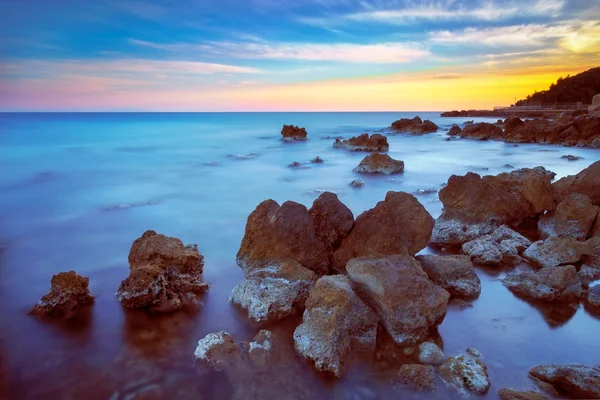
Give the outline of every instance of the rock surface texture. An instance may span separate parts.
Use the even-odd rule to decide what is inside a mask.
[[[557,301],[566,302],[577,301],[582,295],[582,286],[575,267],[571,265],[565,266],[547,267],[535,272],[512,273],[506,276],[503,280],[504,285],[515,293],[527,298],[544,301]]]
[[[587,196],[594,205],[600,206],[600,161],[597,161],[585,169],[575,175],[565,177],[557,181],[552,185],[556,202],[559,203],[564,200],[567,195],[571,193],[579,193]]]
[[[353,137],[347,140],[336,139],[333,145],[334,148],[341,148],[353,151],[382,152],[389,151],[389,145],[386,137],[380,134],[374,134],[370,136],[365,133],[357,137]]]
[[[371,173],[392,174],[404,172],[404,162],[399,160],[392,159],[389,155],[385,154],[373,153],[362,160],[358,166],[353,169],[353,172],[360,173]]]
[[[504,225],[502,225],[490,234],[484,235],[462,245],[462,252],[470,256],[473,261],[478,264],[493,266],[510,266],[515,265],[522,261],[520,254],[532,244],[528,239]]]
[[[541,216],[538,223],[538,227],[542,238],[553,236],[575,240],[584,241],[588,236],[600,209],[598,206],[594,206],[589,198],[585,195],[577,193],[570,193],[560,202],[555,210]]]
[[[456,390],[465,397],[469,395],[469,392],[479,395],[486,394],[491,385],[485,364],[480,359],[479,352],[473,351],[468,351],[449,358],[439,367],[439,372],[443,380],[447,386]]]
[[[428,120],[423,121],[420,117],[417,116],[412,119],[408,119],[404,118],[393,122],[390,128],[393,131],[415,134],[418,135],[430,133],[437,131],[439,129],[436,124]]]
[[[294,141],[303,141],[307,140],[307,133],[305,128],[301,128],[297,126],[291,125],[284,125],[281,132],[283,142],[284,140],[289,142]]]
[[[336,194],[329,192],[324,192],[315,200],[312,206],[308,211],[312,218],[315,228],[317,237],[326,245],[327,249],[331,252],[338,248],[342,241],[350,232],[354,225],[354,217],[350,209],[343,204],[338,198]]]
[[[74,271],[58,273],[51,278],[51,288],[49,292],[41,298],[39,302],[31,309],[31,314],[69,318],[73,317],[79,308],[93,303],[94,299],[89,290],[89,278],[80,276]]]
[[[473,265],[469,256],[457,255],[443,256],[427,255],[417,257],[429,279],[447,291],[452,296],[471,298],[479,296],[481,289],[480,280],[476,273]]]
[[[411,364],[406,364],[401,367],[392,380],[395,383],[400,384],[410,389],[421,391],[433,391],[435,387],[436,376],[434,367],[429,365]]]
[[[590,366],[574,364],[570,365],[551,365],[540,365],[530,369],[529,374],[533,377],[550,384],[560,393],[563,393],[572,398],[585,399],[596,399],[600,398],[600,366]]]
[[[570,239],[554,237],[551,237],[545,240],[535,242],[525,250],[523,254],[529,261],[542,267],[549,267],[577,263],[583,256],[595,254],[596,247],[600,246],[600,238],[596,237],[590,239],[584,242],[575,241]]]

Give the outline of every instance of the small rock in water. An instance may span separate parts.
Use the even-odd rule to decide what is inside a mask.
[[[397,373],[392,379],[392,383],[398,383],[404,385],[413,390],[430,391],[435,390],[435,368],[430,365],[408,364],[402,366]]]
[[[222,164],[218,162],[214,161],[212,162],[206,162],[202,164],[205,166],[221,166]]]
[[[589,289],[587,299],[589,304],[595,307],[599,307],[600,309],[600,284],[597,284]]]
[[[283,125],[281,133],[283,141],[287,142],[300,141],[307,141],[307,133],[305,128],[301,128],[297,126],[291,125]]]
[[[434,194],[438,192],[438,190],[434,188],[429,188],[431,189],[419,189],[413,192],[414,195],[429,195]]]
[[[49,293],[43,296],[31,311],[31,314],[37,315],[56,316],[70,318],[74,316],[77,308],[94,303],[94,298],[89,291],[89,278],[80,276],[73,270],[68,272],[62,272],[53,276],[51,280],[51,289]]]
[[[440,348],[436,344],[429,342],[423,342],[418,346],[419,352],[419,361],[424,364],[441,364],[444,360],[444,354]]]
[[[516,168],[512,165],[510,164],[506,164],[502,166],[505,168],[512,169]]]
[[[358,179],[357,180],[353,180],[350,184],[350,186],[359,188],[364,186],[365,184],[366,183],[362,180]]]
[[[487,367],[480,361],[480,352],[468,351],[449,358],[439,367],[439,372],[447,386],[455,389],[462,395],[466,397],[471,393],[482,395],[486,393],[491,385],[487,371]],[[479,354],[479,356],[472,354]]]
[[[159,204],[161,202],[157,201],[148,201],[144,202],[140,202],[127,204],[122,204],[107,206],[102,209],[105,211],[116,211],[125,210],[131,208],[140,207]]]
[[[255,153],[232,153],[234,154],[229,154],[228,157],[237,159],[238,160],[247,160],[258,157],[261,154]]]
[[[288,167],[293,168],[311,168],[306,166],[305,165],[304,167],[302,163],[295,161],[288,165]]]
[[[363,159],[357,167],[353,169],[353,172],[362,173],[375,173],[392,174],[404,172],[404,162],[399,160],[392,159],[389,155],[385,154],[373,153]]]
[[[564,155],[560,158],[562,159],[566,159],[568,161],[575,161],[583,159],[582,157],[571,155]]]
[[[314,159],[310,160],[310,162],[315,163],[324,163],[324,160],[318,156],[317,155]]]

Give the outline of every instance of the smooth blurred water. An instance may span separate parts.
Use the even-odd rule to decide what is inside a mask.
[[[391,176],[360,176],[351,171],[367,153],[354,153],[332,148],[333,137],[385,131],[395,119],[417,115],[412,113],[137,113],[26,114],[0,114],[0,244],[0,275],[1,351],[11,377],[10,393],[13,398],[65,398],[74,385],[89,398],[107,398],[138,378],[119,373],[129,361],[142,359],[144,367],[157,369],[140,375],[157,374],[165,386],[178,367],[189,385],[204,385],[194,381],[190,368],[195,342],[207,333],[225,329],[240,340],[250,339],[260,328],[227,302],[230,290],[244,276],[234,262],[248,215],[263,199],[293,200],[309,206],[323,190],[334,191],[356,216],[384,198],[386,192],[440,189],[451,175],[472,171],[483,175],[542,165],[560,177],[578,172],[600,158],[599,150],[527,144],[515,145],[492,141],[446,140],[446,132],[453,123],[461,124],[473,118],[440,118],[438,113],[418,113],[424,119],[431,119],[443,129],[425,136],[388,135],[391,157],[405,161],[405,173]],[[546,310],[517,299],[496,280],[508,271],[478,270],[484,291],[467,311],[452,307],[440,329],[447,356],[474,346],[485,354],[493,385],[487,397],[495,399],[497,390],[506,386],[528,388],[527,369],[535,364],[551,362],[596,363],[600,352],[600,321],[584,310]],[[211,285],[203,306],[196,314],[152,317],[122,309],[113,294],[128,272],[127,255],[132,242],[148,229],[183,239],[184,243],[197,243],[205,259],[204,280]],[[72,269],[89,278],[96,303],[88,317],[68,324],[43,322],[25,314],[48,289],[51,275]],[[317,388],[318,397],[347,397],[343,387],[361,398],[384,395],[387,383],[370,375],[368,366],[359,374],[350,373],[338,383],[326,383],[308,367],[301,376]],[[282,124],[306,126],[309,141],[284,144],[279,138]],[[435,193],[417,197],[435,218],[440,214],[442,206]],[[292,161],[306,162],[319,154],[325,164],[306,164],[306,168],[288,168]],[[366,186],[357,190],[348,184],[358,178],[365,180]],[[584,159],[570,162],[559,157],[570,153]],[[351,390],[359,382],[369,390]],[[116,371],[117,378],[104,370]],[[76,379],[77,371],[86,378]],[[480,118],[475,122],[497,120]]]

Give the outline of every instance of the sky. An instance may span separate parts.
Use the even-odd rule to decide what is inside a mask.
[[[600,0],[193,0],[0,0],[0,111],[418,111],[485,108],[508,105],[534,91],[545,89],[560,76],[571,75],[600,65]]]

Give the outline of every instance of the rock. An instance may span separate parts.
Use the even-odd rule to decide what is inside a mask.
[[[565,238],[549,237],[548,239],[542,240],[534,243],[525,250],[523,256],[532,262],[542,267],[549,267],[561,265],[577,263],[585,255],[590,255],[594,253],[597,246],[600,245],[600,238],[594,238],[590,239],[585,242],[580,242]]]
[[[419,354],[418,359],[423,364],[435,364],[433,365],[441,364],[444,360],[444,354],[440,348],[436,344],[429,342],[423,342],[418,346]]]
[[[484,235],[462,245],[462,252],[469,255],[473,261],[478,264],[496,266],[502,265],[507,266],[512,266],[517,264],[523,260],[518,255],[532,244],[528,239],[504,225],[494,230],[493,234]]]
[[[587,299],[588,303],[593,306],[596,307],[600,307],[600,284],[597,284],[590,288],[588,292]]]
[[[562,159],[566,159],[568,161],[577,161],[583,159],[582,157],[570,155],[564,155],[560,158]]]
[[[510,273],[502,281],[505,286],[515,293],[524,297],[531,299],[543,301],[554,301],[567,302],[576,301],[582,296],[582,286],[574,266],[573,265],[564,266],[546,267],[536,272]]]
[[[505,119],[504,124],[504,130],[505,134],[509,134],[513,132],[524,125],[524,122],[518,117],[514,115],[512,115]]]
[[[312,163],[324,163],[324,160],[318,156],[317,156],[313,159],[309,161]]]
[[[448,133],[448,135],[455,136],[457,136],[461,134],[462,130],[458,125],[454,124],[453,124]]]
[[[585,195],[577,193],[570,193],[559,203],[556,209],[541,216],[538,223],[538,228],[542,238],[553,236],[575,240],[583,241],[587,238],[590,231],[598,214],[600,207],[594,206],[589,198]]]
[[[392,380],[392,383],[399,383],[413,390],[426,391],[431,391],[435,390],[435,370],[433,366],[427,365],[411,364],[407,364],[402,366]]]
[[[547,396],[541,393],[532,391],[517,391],[510,389],[505,389],[498,390],[498,395],[501,400],[548,400]]]
[[[208,289],[208,285],[202,282],[201,276],[205,259],[199,254],[197,245],[191,245],[185,246],[180,239],[165,236],[149,229],[142,236],[134,241],[129,254],[130,274],[121,284],[116,293],[117,298],[123,306],[130,308],[146,308],[152,312],[172,312],[188,306],[195,306],[201,303],[200,296]]]
[[[449,358],[440,366],[438,370],[444,382],[448,387],[456,390],[462,395],[466,397],[471,392],[475,394],[482,395],[486,393],[491,385],[487,371],[487,367],[481,362],[480,358],[469,353],[469,351]]]
[[[404,346],[416,345],[424,340],[434,328],[442,322],[445,316],[448,300],[450,296],[445,290],[432,283],[422,269],[420,264],[411,256],[393,255],[386,258],[366,257],[353,258],[348,262],[346,270],[355,290],[359,295],[377,313],[383,326],[397,344]]]
[[[364,212],[356,218],[354,227],[333,256],[332,266],[335,271],[343,272],[348,261],[353,258],[363,256],[400,254],[413,255],[428,245],[434,223],[433,219],[430,215],[414,196],[403,192],[395,192],[389,191],[386,196],[384,201],[380,201],[373,209]]]
[[[354,187],[359,188],[363,187],[365,184],[365,182],[360,179],[356,179],[358,180],[353,180],[350,184],[350,186]]]
[[[292,141],[303,141],[307,140],[307,133],[305,128],[299,128],[298,126],[290,125],[283,125],[281,133],[283,141],[291,142]]]
[[[428,120],[422,121],[420,117],[417,116],[412,119],[403,118],[392,123],[390,129],[394,131],[410,133],[419,135],[434,132],[439,129],[437,125],[432,122]]]
[[[600,94],[596,95],[595,95],[592,100],[592,104],[589,106],[588,107],[588,111],[591,112],[596,110],[600,108]]]
[[[49,292],[41,298],[39,302],[34,306],[30,313],[34,315],[39,315],[69,318],[74,316],[79,308],[93,303],[94,299],[89,290],[89,278],[80,276],[73,270],[68,272],[62,272],[55,275],[51,278],[51,288]]]
[[[583,264],[581,268],[578,273],[578,276],[583,286],[584,285],[588,285],[592,282],[596,280],[600,279],[600,264],[592,265]]]
[[[600,205],[600,161],[597,161],[576,175],[568,176],[556,181],[552,186],[556,203],[560,203],[569,193],[579,193],[588,196],[594,205]]]
[[[373,153],[362,160],[358,166],[353,169],[353,172],[360,173],[378,173],[389,174],[400,173],[404,171],[404,162],[399,160],[392,159],[389,155],[385,154]]]
[[[470,298],[479,296],[481,289],[480,280],[476,273],[473,265],[469,256],[454,255],[446,256],[425,255],[416,257],[422,266],[424,271],[433,282],[449,292],[450,296],[456,296]]]
[[[269,363],[273,357],[273,348],[275,345],[275,338],[271,331],[267,330],[260,330],[258,333],[249,344],[248,349],[248,357],[251,364],[255,367],[261,369],[267,368]]]
[[[355,294],[347,277],[342,275],[321,277],[314,286],[307,301],[302,322],[296,329],[293,334],[295,349],[304,357],[313,361],[317,370],[330,373],[338,377],[342,376],[345,365],[349,358],[359,353],[372,352],[375,347],[378,320],[376,314]]]
[[[338,198],[336,194],[329,192],[324,192],[315,200],[308,212],[312,218],[317,237],[324,243],[329,251],[332,252],[338,248],[341,243],[342,239],[348,235],[352,229],[354,224],[354,217],[350,209],[343,204]]]
[[[295,314],[304,309],[304,305],[310,291],[317,279],[317,275],[312,271],[304,267],[296,261],[289,259],[260,268],[250,270],[244,279],[235,286],[230,295],[230,301],[246,310],[250,318],[257,322],[273,322]]]
[[[493,124],[483,122],[470,125],[464,127],[461,133],[461,137],[472,138],[483,140],[502,138],[502,129]]]
[[[260,268],[287,259],[293,259],[320,276],[329,273],[329,258],[325,244],[319,240],[312,218],[305,206],[289,200],[280,206],[273,200],[265,200],[248,217],[244,236],[236,259],[237,263],[246,273],[255,268]]]
[[[336,139],[333,145],[334,148],[341,148],[353,151],[384,152],[389,150],[389,145],[386,137],[380,134],[374,134],[370,136],[366,133],[357,137],[353,137],[347,140]]]
[[[238,366],[242,362],[241,355],[241,351],[238,345],[234,341],[231,335],[225,331],[221,331],[217,333],[211,333],[207,335],[199,341],[195,350],[194,355],[196,362],[205,365],[210,369],[221,371],[229,368]]]
[[[600,398],[600,366],[587,366],[578,364],[562,365],[549,364],[547,365],[538,365],[529,370],[530,376],[552,385],[560,392],[566,394],[572,398],[591,399]]]
[[[299,162],[295,161],[291,163],[287,166],[289,167],[292,168],[299,168],[303,166],[303,164]]]

